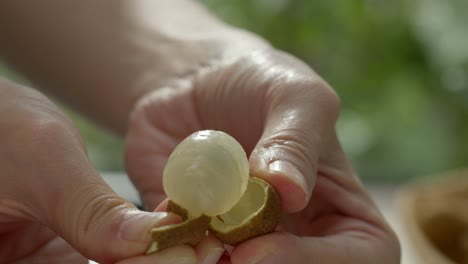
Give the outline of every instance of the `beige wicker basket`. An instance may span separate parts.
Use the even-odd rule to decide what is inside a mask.
[[[459,170],[423,180],[418,182],[412,183],[403,188],[398,195],[398,204],[403,221],[402,221],[409,238],[413,244],[417,255],[421,258],[421,263],[430,264],[468,264],[468,170]]]

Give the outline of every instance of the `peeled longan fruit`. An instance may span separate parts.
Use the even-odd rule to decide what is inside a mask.
[[[170,156],[163,173],[163,187],[168,197],[177,204],[187,209],[192,216],[197,216],[203,214],[210,216],[214,216],[222,214],[226,212],[236,204],[246,190],[249,177],[249,166],[246,154],[241,145],[233,138],[224,132],[209,130],[205,130],[194,133],[185,139],[178,145]]]
[[[163,187],[170,200],[167,207],[167,211],[180,215],[185,221],[181,223],[152,229],[153,243],[146,253],[151,253],[171,246],[184,243],[195,245],[205,236],[207,229],[225,244],[236,245],[248,239],[274,231],[279,222],[281,213],[281,203],[278,195],[272,186],[260,178],[250,177],[247,157],[241,145],[233,138],[224,132],[208,130],[194,133],[179,144],[171,155],[169,159],[163,174]]]

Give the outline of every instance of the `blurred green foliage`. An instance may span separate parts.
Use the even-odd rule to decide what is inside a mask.
[[[468,95],[468,31],[466,27],[468,20],[468,1],[460,0],[440,1],[436,0],[402,1],[349,1],[305,0],[301,1],[287,0],[226,1],[204,0],[206,4],[227,22],[257,33],[267,39],[277,48],[288,51],[308,63],[335,88],[342,100],[342,113],[337,128],[345,149],[360,175],[367,180],[389,180],[393,181],[431,174],[437,171],[468,165]]]
[[[360,175],[366,180],[381,180],[396,181],[430,174],[439,171],[468,165],[468,59],[468,0],[398,0],[394,1],[370,0],[343,1],[311,0],[244,0],[228,1],[202,0],[207,6],[228,23],[257,33],[267,39],[276,47],[291,53],[308,63],[335,88],[342,100],[342,113],[337,128],[345,149]],[[75,121],[87,141],[91,158],[98,168],[104,170],[122,170],[122,141],[92,126],[86,121],[72,114]]]

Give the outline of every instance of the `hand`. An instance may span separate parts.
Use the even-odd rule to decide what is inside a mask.
[[[219,246],[219,242],[209,238],[200,244],[196,252],[191,248],[185,246],[175,247],[150,256],[143,256],[151,241],[148,230],[152,227],[180,221],[179,217],[165,213],[149,213],[141,212],[134,206],[115,194],[94,169],[87,157],[84,143],[68,118],[44,96],[34,90],[16,85],[0,78],[0,183],[0,263],[88,263],[88,258],[104,263],[196,263],[197,257],[204,257],[205,252],[212,245]]]
[[[153,209],[166,198],[162,186],[162,172],[169,155],[179,142],[194,131],[205,129],[221,130],[233,135],[250,155],[251,175],[261,177],[272,184],[279,193],[283,204],[284,215],[278,232],[252,239],[234,248],[227,263],[257,263],[265,257],[265,263],[398,263],[400,255],[398,240],[384,220],[352,169],[339,144],[334,128],[339,112],[339,102],[334,91],[307,66],[293,57],[268,47],[257,49],[233,49],[226,52],[227,56],[200,65],[208,65],[186,78],[174,78],[169,85],[156,89],[142,98],[131,115],[126,140],[126,161],[128,172],[140,192],[145,206],[149,209]]]

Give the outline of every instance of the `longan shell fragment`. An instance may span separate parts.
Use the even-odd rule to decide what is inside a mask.
[[[153,241],[146,253],[148,254],[167,248],[177,245],[182,244],[188,244],[194,246],[198,244],[206,235],[206,230],[208,229],[211,218],[205,215],[202,215],[195,218],[189,219],[184,219],[185,221],[181,223],[160,227],[150,229]],[[182,214],[181,216],[183,219],[184,217]]]
[[[235,246],[249,239],[272,232],[275,230],[280,221],[282,209],[279,196],[272,186],[260,178],[250,177],[246,192],[234,207],[224,214],[217,216],[211,217],[204,215],[194,217],[184,208],[169,199],[167,206],[166,211],[176,214],[182,217],[184,222],[167,226],[155,228],[151,230],[153,242],[147,252],[149,254],[175,245],[184,244],[196,245],[204,238],[208,230],[223,243]]]
[[[176,203],[169,199],[166,207],[166,211],[172,213],[179,215],[183,220],[187,220],[189,218],[188,211]]]
[[[279,223],[282,209],[279,196],[272,186],[259,178],[253,177],[249,180],[249,184],[246,192],[239,202],[231,210],[217,218],[211,218],[210,231],[221,241],[226,244],[233,245],[237,245],[249,239],[272,232],[275,230]],[[254,197],[253,192],[258,192],[260,189],[263,193],[256,195],[264,195],[262,201],[258,201],[260,206],[254,211],[244,219],[237,226],[234,220],[234,222],[229,223],[229,218],[240,210],[245,209],[245,204],[242,203],[253,202],[247,196]]]

